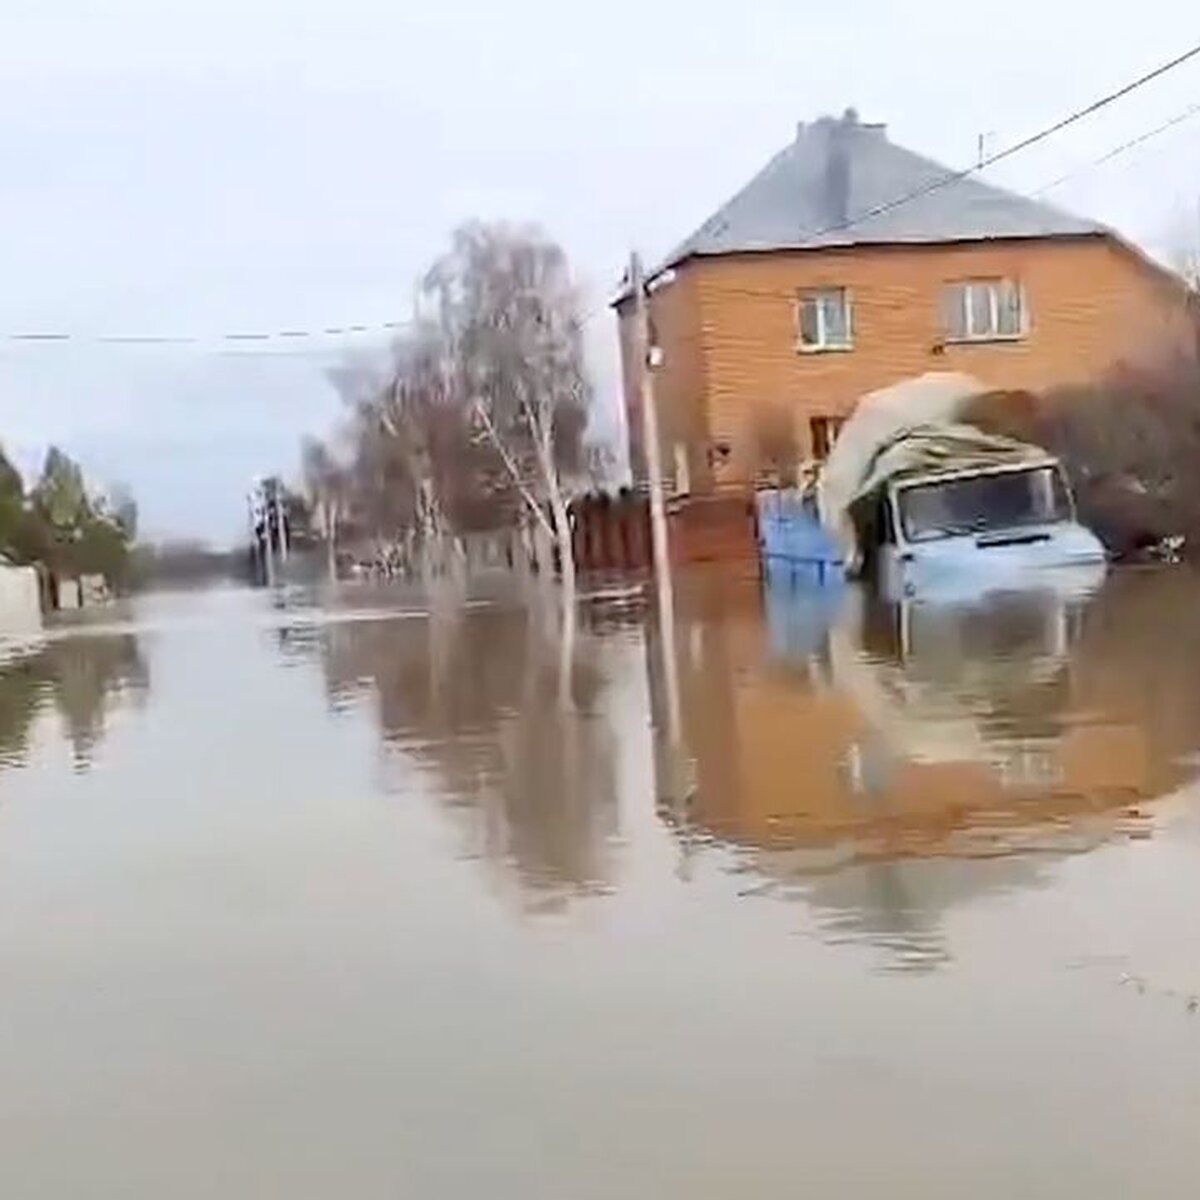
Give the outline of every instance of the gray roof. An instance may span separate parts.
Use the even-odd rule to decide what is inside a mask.
[[[957,173],[889,141],[884,126],[859,123],[852,109],[841,118],[826,117],[798,127],[795,141],[781,151],[742,189],[672,253],[662,265],[667,267],[691,256],[864,244],[928,243],[992,239],[1108,234],[1106,227],[971,178],[958,178],[934,189],[932,185]]]

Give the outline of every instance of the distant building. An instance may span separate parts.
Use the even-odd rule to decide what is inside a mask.
[[[749,479],[760,461],[761,432],[769,415],[786,414],[801,457],[823,458],[858,396],[899,379],[941,369],[967,372],[996,387],[1035,389],[1094,377],[1116,361],[1154,351],[1187,328],[1183,283],[1106,227],[968,177],[945,183],[949,170],[888,140],[884,126],[860,123],[852,111],[798,127],[796,138],[664,261],[651,278],[649,302],[664,471],[681,492]],[[627,292],[618,298],[631,462],[636,476],[644,476],[640,405],[630,358],[630,306]]]

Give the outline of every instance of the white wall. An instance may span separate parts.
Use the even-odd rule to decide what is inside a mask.
[[[19,567],[0,564],[0,637],[13,633],[24,633],[41,628],[41,612],[37,573],[33,567]]]

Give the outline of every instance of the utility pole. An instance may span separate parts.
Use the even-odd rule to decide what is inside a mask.
[[[337,583],[337,556],[336,543],[337,521],[337,501],[328,497],[324,505],[327,566],[330,583]]]
[[[630,256],[629,276],[634,308],[634,348],[642,415],[642,429],[649,495],[654,576],[662,651],[667,708],[668,734],[674,761],[682,740],[682,731],[678,673],[675,648],[673,588],[662,481],[661,451],[652,366],[645,279],[639,255],[635,251]]]
[[[278,518],[281,555],[281,561],[286,563],[288,559],[290,550],[290,528],[284,503],[280,503],[278,510]]]
[[[261,547],[264,582],[269,589],[275,584],[274,570],[273,525],[271,510],[266,488],[259,480],[255,485],[251,497],[252,530],[254,537],[255,545]],[[262,538],[260,543],[257,534],[257,529],[261,521]]]
[[[247,492],[246,497],[250,549],[255,571],[261,569],[265,572],[265,561],[262,555],[262,549],[259,541],[256,511],[253,492]]]
[[[286,564],[289,554],[289,533],[286,509],[286,493],[283,485],[277,482],[273,490],[274,502],[274,511],[281,565]]]

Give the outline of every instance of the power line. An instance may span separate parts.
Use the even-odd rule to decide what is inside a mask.
[[[1191,106],[1165,122],[1134,137],[1118,145],[1099,157],[1082,166],[1074,168],[1048,183],[1029,193],[1030,198],[1037,197],[1069,180],[1081,171],[1097,167],[1169,130],[1200,113],[1200,102]]]
[[[308,357],[324,353],[318,345],[295,349],[297,343],[321,341],[325,339],[394,334],[413,325],[413,320],[310,328],[290,328],[271,331],[238,330],[210,335],[106,334],[83,334],[60,330],[28,330],[0,334],[0,341],[16,345],[60,345],[67,344],[120,347],[194,347],[226,357],[263,358]],[[580,326],[585,325],[607,312],[607,304],[602,302],[583,311],[579,317]]]
[[[1200,47],[1198,43],[1170,60],[1042,129],[962,170],[949,173],[919,187],[849,218],[809,234],[809,240],[845,230],[967,178],[981,170],[1023,151],[1111,104],[1199,55]]]
[[[1013,192],[1026,198],[1034,198],[1058,186],[1081,171],[1093,168],[1112,160],[1163,133],[1200,114],[1200,101],[1165,121],[1115,146],[1096,159],[1072,170],[1030,192]],[[781,299],[796,302],[798,292],[794,289],[787,291],[782,290],[727,287],[720,288],[719,295],[742,296],[767,299]]]
[[[225,353],[236,352],[236,347],[247,344],[271,344],[395,331],[411,324],[407,320],[373,324],[357,324],[319,328],[290,328],[271,331],[230,331],[208,337],[137,334],[82,335],[66,331],[29,331],[0,334],[0,341],[19,344],[55,344],[70,343],[115,346],[225,346]],[[844,220],[809,233],[807,241],[846,230],[969,177],[1032,146],[1109,105],[1200,55],[1200,42],[1157,67],[1044,128],[962,170],[949,173]],[[1198,104],[1158,127],[1115,148],[1091,165],[1098,165],[1163,132],[1200,111]],[[580,323],[585,325],[610,306],[602,304],[581,314]],[[1030,194],[1036,196],[1062,183],[1073,171]]]
[[[290,344],[327,338],[391,333],[408,326],[409,321],[392,321],[373,324],[357,324],[308,328],[288,328],[276,330],[233,330],[209,336],[140,334],[80,334],[68,331],[52,330],[13,332],[0,336],[0,340],[21,344],[46,344],[79,343],[104,346],[171,346],[223,347],[230,352],[247,345]]]

